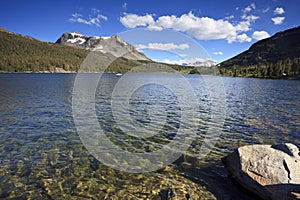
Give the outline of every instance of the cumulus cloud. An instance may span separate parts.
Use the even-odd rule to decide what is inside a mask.
[[[285,18],[286,17],[275,17],[273,18],[272,19],[272,20],[274,24],[274,25],[278,25],[282,24]],[[278,7],[274,10],[274,14],[277,15],[281,15],[285,13],[284,9],[282,7]]]
[[[101,25],[101,20],[107,21],[109,19],[106,16],[102,15],[98,9],[93,8],[91,11],[92,11],[92,14],[87,18],[83,17],[83,15],[78,13],[76,13],[72,14],[70,19],[69,20],[70,22],[75,23],[81,23],[89,25],[96,25],[94,26],[100,27]]]
[[[237,36],[235,40],[234,41],[242,42],[247,41],[247,42],[251,42],[252,40],[247,34],[243,33],[243,34]]]
[[[178,49],[182,50],[190,48],[189,47],[189,45],[185,43],[181,44],[177,44],[179,45],[172,43],[150,43],[146,45],[140,44],[134,46],[139,50],[143,49],[160,50],[171,50]]]
[[[126,27],[130,28],[134,28],[140,26],[147,26],[151,24],[154,24],[154,20],[152,16],[153,15],[147,14],[143,16],[141,16],[134,14],[128,14],[126,12],[124,16],[120,18],[120,22]]]
[[[276,14],[280,15],[286,12],[284,10],[282,7],[278,7],[274,10],[274,14]]]
[[[265,31],[256,31],[252,34],[252,38],[256,40],[260,40],[270,37],[269,33],[268,33]]]
[[[223,55],[223,52],[221,51],[217,51],[212,53],[215,55]]]
[[[275,25],[279,25],[282,24],[285,18],[286,17],[274,17],[276,18],[272,18],[272,20]]]
[[[243,15],[241,17],[242,21],[241,21],[236,25],[235,26],[237,32],[246,32],[250,30],[251,30],[251,24],[257,20],[258,19],[260,17],[249,13],[253,10],[257,8],[256,7],[254,3],[251,3],[250,5],[246,7],[243,11]],[[252,39],[245,33],[237,35],[232,41],[230,37],[229,42],[236,41],[239,42],[251,42]]]
[[[239,22],[235,27],[237,31],[245,32],[250,30],[251,28],[251,23],[252,23],[258,19],[259,19],[259,17],[254,15],[244,15],[241,17],[244,21]]]
[[[195,37],[196,39],[203,40],[207,40],[226,39],[230,43],[235,41],[240,42],[248,42],[252,39],[242,32],[250,30],[251,23],[255,21],[258,17],[253,15],[245,16],[243,17],[241,22],[235,25],[225,19],[215,19],[208,17],[199,17],[195,16],[192,12],[179,16],[171,15],[161,16],[154,20],[154,15],[147,14],[142,16],[134,14],[129,14],[125,13],[121,18],[120,16],[120,21],[124,26],[128,28],[145,27],[150,30],[159,31],[166,29],[170,29],[183,32]]]

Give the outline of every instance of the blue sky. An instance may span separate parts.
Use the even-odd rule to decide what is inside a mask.
[[[0,0],[0,26],[10,31],[30,36],[44,41],[55,42],[63,32],[78,32],[92,36],[108,36],[114,34],[120,34],[123,39],[135,45],[150,57],[160,61],[186,61],[206,57],[219,62],[229,58],[247,49],[258,40],[272,35],[279,31],[295,27],[300,25],[300,7],[299,0],[233,0],[229,1],[221,0],[137,0],[112,1],[98,0],[29,0],[25,1],[19,0]],[[199,46],[193,49],[194,44]]]

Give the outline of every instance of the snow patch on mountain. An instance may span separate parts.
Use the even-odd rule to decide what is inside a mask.
[[[133,60],[150,60],[144,54],[138,51],[137,51],[135,47],[122,40],[119,35],[105,36],[107,37],[101,36],[86,36],[77,32],[72,32],[74,33],[65,33],[55,42],[57,43],[67,45],[72,47],[85,49],[93,51],[100,51],[106,53],[110,53],[115,56],[118,57],[122,57]]]
[[[166,59],[162,61],[169,64],[175,64],[185,66],[203,67],[208,67],[215,66],[217,64],[216,62],[209,59],[199,58],[194,58],[190,59],[174,60],[170,60]]]
[[[74,33],[69,33],[74,37],[83,37],[84,35],[77,32],[72,32]]]
[[[74,38],[72,39],[68,39],[67,42],[75,43],[84,44],[82,43],[86,42],[86,40],[82,38]]]

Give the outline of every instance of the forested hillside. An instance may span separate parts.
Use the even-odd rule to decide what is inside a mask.
[[[52,43],[40,41],[30,37],[12,33],[0,28],[0,71],[7,72],[45,72],[43,71],[52,72],[57,72],[57,68],[67,71],[72,71],[77,72],[80,66],[90,51],[78,48],[67,46],[62,44]],[[121,57],[119,57],[111,63],[106,70],[106,72],[127,72],[133,67],[149,63],[156,63],[150,60],[133,60]],[[194,67],[185,67],[177,65],[167,65],[181,73],[189,73]],[[96,66],[90,66],[89,72],[99,72]]]
[[[53,43],[49,43],[40,41],[29,37],[25,37],[20,35],[7,32],[2,29],[0,32],[0,71],[18,72],[21,71],[53,71],[57,67],[62,68],[67,71],[76,71],[86,56],[90,51],[70,47]]]
[[[286,77],[295,78],[299,78],[300,74],[300,27],[291,29],[277,33],[273,36],[269,38],[259,41],[254,44],[246,51],[230,59],[220,63],[219,67],[221,74],[225,75],[236,76],[264,77],[267,78],[282,78]]]
[[[78,71],[79,67],[86,57],[90,51],[82,49],[72,47],[61,44],[44,42],[35,39],[27,36],[23,36],[18,34],[11,33],[0,28],[0,71],[13,72],[17,72],[34,71],[32,72],[47,71],[54,72],[57,70],[54,68],[61,68],[67,71]],[[107,71],[114,72],[124,72],[128,71],[133,67],[140,65],[148,61],[140,61],[132,60],[124,58],[117,58],[107,69]],[[96,72],[97,68],[93,69],[92,65],[90,70]]]

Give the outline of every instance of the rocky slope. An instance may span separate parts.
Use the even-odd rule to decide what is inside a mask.
[[[56,42],[56,43],[65,45],[77,48],[95,51],[98,51],[104,53],[110,53],[116,57],[123,57],[127,59],[134,60],[150,60],[146,56],[138,51],[131,45],[121,39],[119,35],[113,35],[109,37],[94,36],[92,37],[81,34],[77,32],[73,32],[75,33],[64,33]]]

